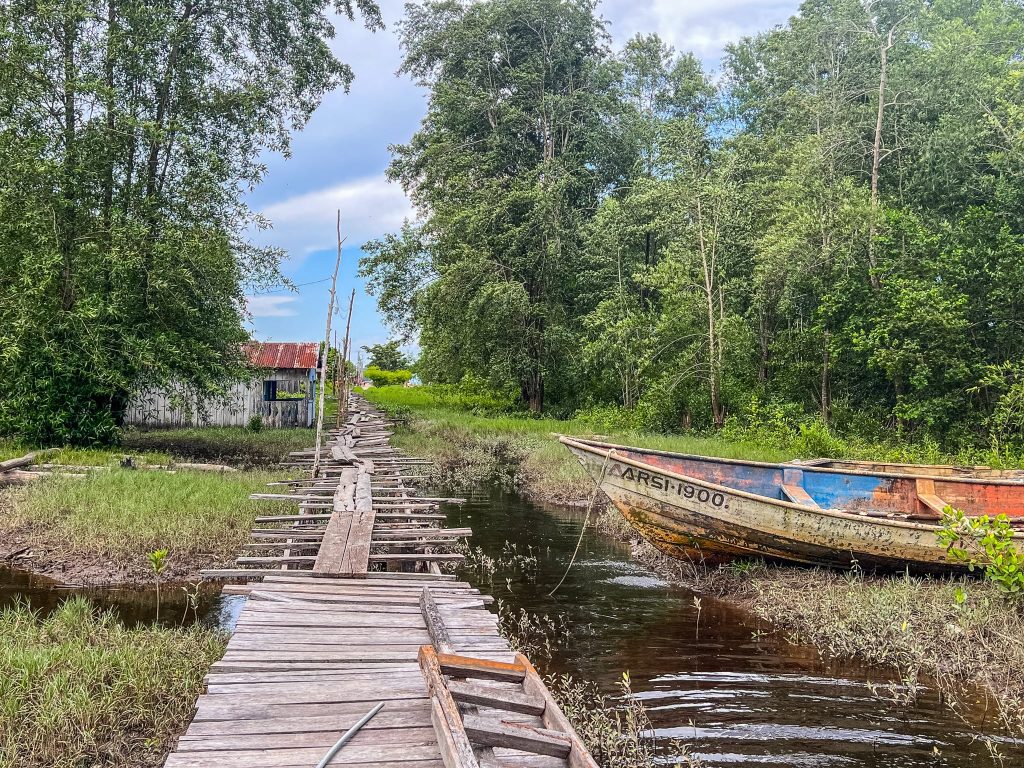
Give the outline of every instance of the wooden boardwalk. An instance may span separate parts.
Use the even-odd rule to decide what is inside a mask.
[[[340,737],[380,701],[384,706],[331,760],[328,765],[373,768],[597,768],[526,658],[513,652],[498,631],[497,618],[484,607],[492,599],[440,569],[438,564],[462,558],[450,546],[469,530],[443,528],[438,499],[419,496],[411,485],[423,461],[402,456],[389,446],[387,422],[356,397],[346,427],[333,435],[315,476],[286,484],[287,492],[257,496],[296,501],[297,514],[263,516],[234,569],[210,571],[210,577],[262,579],[225,586],[225,592],[248,595],[224,657],[213,665],[190,727],[164,765],[170,768],[316,766]],[[312,464],[312,451],[292,456],[299,467]]]

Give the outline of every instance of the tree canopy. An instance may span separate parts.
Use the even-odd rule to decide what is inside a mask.
[[[368,366],[388,371],[394,371],[411,367],[411,361],[400,349],[401,342],[397,339],[381,344],[377,344],[361,347],[369,356]]]
[[[649,428],[716,427],[770,404],[779,412],[818,417],[841,430],[866,431],[891,427],[925,436],[1004,439],[1020,433],[1024,396],[1024,196],[1024,7],[1010,0],[808,0],[787,24],[730,45],[718,76],[709,77],[693,55],[675,52],[653,35],[639,36],[612,52],[604,23],[587,0],[498,0],[460,4],[429,0],[412,6],[401,30],[407,71],[430,91],[427,117],[410,143],[395,148],[391,172],[416,202],[418,219],[368,247],[362,268],[396,330],[420,337],[422,378],[453,383],[470,372],[521,392],[523,406],[569,411],[610,403],[634,410]]]
[[[170,0],[157,5],[126,0],[86,0],[39,4],[18,1],[0,4],[0,253],[0,357],[7,377],[0,401],[0,430],[40,442],[91,442],[111,439],[131,394],[148,385],[174,386],[212,393],[243,372],[244,287],[278,282],[279,251],[251,246],[245,233],[265,224],[244,206],[243,193],[261,180],[263,151],[288,152],[291,132],[302,127],[327,91],[350,84],[353,71],[333,55],[327,43],[335,32],[328,14],[335,9],[353,19],[357,11],[371,30],[382,26],[373,0],[246,2]]]

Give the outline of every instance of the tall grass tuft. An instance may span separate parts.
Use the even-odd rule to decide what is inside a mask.
[[[139,578],[148,578],[148,553],[167,547],[173,559],[168,568],[168,578],[181,577],[180,569],[194,559],[206,562],[229,559],[246,539],[255,515],[286,506],[247,499],[250,493],[263,490],[274,475],[264,472],[243,472],[227,474],[188,472],[172,473],[115,469],[78,478],[55,477],[7,492],[9,513],[0,516],[0,532],[22,545],[46,548],[49,557],[73,562],[75,558],[111,561],[117,566],[134,570]]]
[[[39,768],[54,766],[125,766],[129,768],[160,765],[174,738],[187,724],[208,667],[224,653],[224,634],[198,625],[183,630],[156,627],[126,628],[109,613],[99,612],[86,599],[75,596],[43,620],[22,603],[0,611],[0,768]]]

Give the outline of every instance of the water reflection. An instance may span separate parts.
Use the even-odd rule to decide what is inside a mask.
[[[692,592],[669,585],[631,560],[627,548],[591,529],[584,533],[577,560],[561,588],[553,595],[548,594],[561,578],[579,539],[584,513],[537,507],[508,494],[474,494],[465,506],[447,508],[450,523],[473,527],[472,545],[504,563],[491,578],[475,572],[464,575],[516,609],[562,617],[574,629],[570,644],[556,652],[547,669],[596,680],[604,691],[614,695],[621,672],[629,671],[634,691],[649,711],[659,740],[684,739],[707,765],[743,768],[790,766],[881,768],[976,767],[995,765],[981,735],[996,741],[1007,766],[1024,766],[1024,745],[986,729],[982,706],[967,726],[944,706],[937,691],[927,686],[912,707],[873,695],[868,683],[888,684],[887,672],[852,663],[825,663],[813,647],[793,645],[766,623],[727,602],[701,596],[699,611]],[[511,562],[509,542],[516,552],[537,555],[536,566]],[[665,747],[666,764],[671,764],[671,750]]]
[[[64,586],[53,580],[8,567],[0,566],[0,608],[19,601],[26,602],[42,615],[49,614],[72,595],[83,595],[102,607],[113,611],[121,621],[130,626],[153,623],[156,618],[157,601],[155,588],[115,587],[89,588]],[[220,594],[220,586],[212,584],[171,584],[162,584],[160,603],[160,624],[167,626],[187,625],[198,621],[208,626],[232,629],[244,602],[244,597]],[[185,590],[195,596],[191,600]]]

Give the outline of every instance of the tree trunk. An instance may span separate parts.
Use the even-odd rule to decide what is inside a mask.
[[[113,244],[113,210],[115,167],[117,155],[117,143],[115,133],[115,112],[116,106],[114,60],[115,28],[117,22],[116,7],[116,0],[108,0],[107,15],[107,36],[104,66],[105,85],[107,92],[105,103],[105,162],[103,184],[102,217],[104,252],[104,296],[108,301],[112,290],[112,267],[111,263]]]
[[[831,421],[831,405],[830,360],[830,350],[829,345],[830,333],[825,330],[823,342],[821,377],[820,388],[821,410],[823,421],[828,425]]]
[[[900,21],[888,31],[880,46],[878,101],[872,151],[871,190],[871,214],[869,226],[868,256],[870,273],[869,278],[871,286],[876,292],[880,287],[880,281],[877,271],[877,257],[875,245],[875,239],[877,232],[877,219],[879,204],[879,187],[880,165],[883,158],[882,133],[884,122],[888,74],[888,52],[894,46],[893,38]]]
[[[696,202],[698,242],[702,263],[707,314],[708,339],[709,389],[713,422],[716,428],[721,428],[724,424],[724,412],[721,402],[720,386],[721,364],[722,358],[717,334],[718,328],[715,297],[715,270],[709,246],[704,236],[703,208],[699,195]]]
[[[63,25],[61,45],[64,81],[63,88],[64,148],[63,179],[60,245],[62,260],[61,289],[61,306],[64,311],[69,311],[74,306],[74,251],[77,238],[76,186],[77,164],[76,78],[75,47],[77,39],[77,22],[70,15],[72,11],[66,10],[67,15]]]

